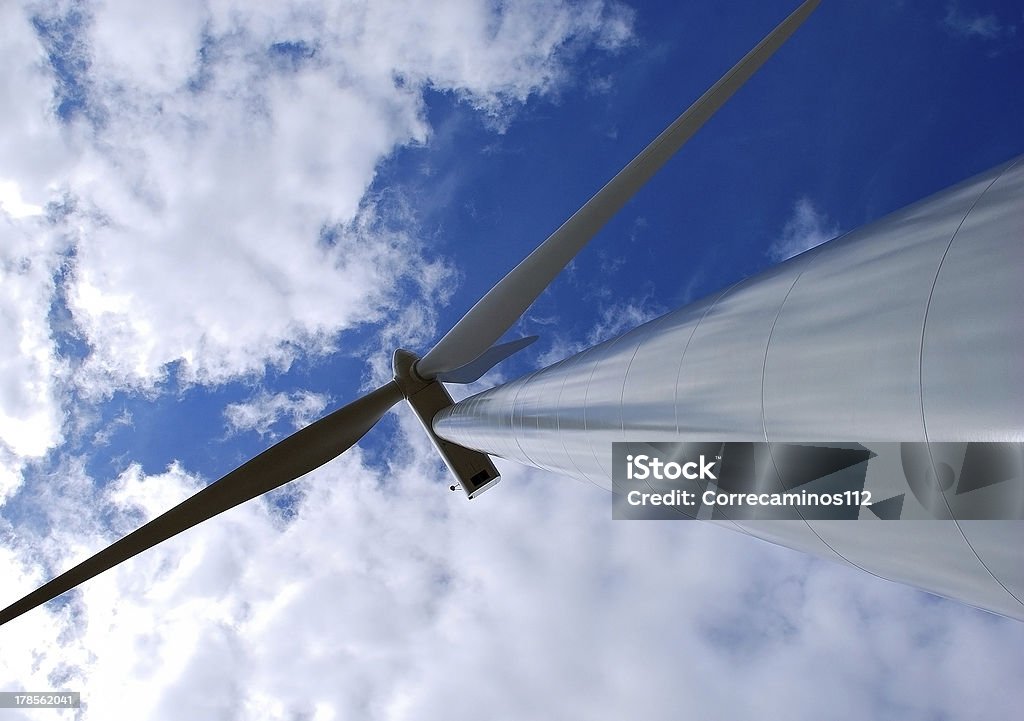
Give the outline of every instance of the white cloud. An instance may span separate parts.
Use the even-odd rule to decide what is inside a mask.
[[[98,401],[121,389],[153,393],[173,370],[183,383],[217,384],[287,366],[296,358],[336,352],[344,330],[372,322],[411,332],[411,344],[434,335],[435,306],[448,298],[453,274],[446,259],[429,256],[408,217],[383,208],[368,192],[380,162],[403,146],[430,142],[423,98],[428,89],[453,93],[503,125],[527,97],[555,91],[566,77],[566,61],[586,47],[614,48],[630,40],[631,14],[616,3],[457,0],[423,5],[396,2],[256,4],[223,0],[146,6],[118,0],[87,5],[69,0],[62,3],[0,6],[0,101],[5,109],[0,127],[0,443],[8,454],[0,500],[17,485],[23,462],[59,445],[69,397]],[[72,334],[82,357],[60,355],[60,332]],[[58,330],[52,321],[55,310],[71,321]]]
[[[263,390],[248,401],[229,404],[223,412],[231,432],[255,431],[263,436],[271,432],[273,426],[282,418],[289,417],[294,430],[303,427],[319,417],[328,403],[328,396],[303,390],[290,393],[281,393],[271,394]]]
[[[817,209],[810,199],[805,196],[798,199],[794,204],[792,215],[785,224],[780,237],[774,241],[768,251],[769,256],[775,263],[790,258],[836,237],[839,232],[838,225],[831,221],[825,213]]]
[[[783,707],[791,718],[1008,718],[1020,706],[1024,627],[710,527],[676,523],[612,523],[602,491],[502,464],[504,483],[472,503],[448,492],[440,463],[409,413],[401,411],[399,440],[385,469],[368,465],[359,448],[296,484],[294,516],[283,520],[266,501],[246,504],[93,580],[64,599],[0,627],[0,689],[72,688],[83,691],[86,718],[441,718],[679,718],[734,718]],[[405,143],[430,142],[421,104],[424,87],[455,93],[503,125],[510,109],[532,94],[554,91],[565,74],[564,58],[580,44],[613,46],[628,39],[629,16],[620,6],[534,2],[462,2],[439,4],[364,3],[321,9],[315,4],[179,3],[138,11],[139,4],[107,2],[83,9],[66,59],[81,75],[75,82],[55,77],[23,11],[11,3],[0,5],[3,100],[18,99],[0,119],[0,167],[17,185],[19,202],[48,210],[46,215],[3,218],[0,262],[0,496],[18,485],[24,462],[59,444],[69,389],[98,396],[125,387],[152,390],[176,360],[186,381],[217,383],[341,346],[340,331],[361,323],[387,322],[381,337],[428,337],[452,276],[450,265],[427,254],[405,220],[393,223],[366,194],[380,160]],[[88,459],[64,460],[57,469],[24,484],[17,509],[0,517],[0,605],[9,602],[193,492],[204,482],[177,464],[151,475],[132,464],[109,485],[85,472]],[[271,417],[299,417],[322,400],[269,394],[238,422],[257,430]],[[51,314],[64,293],[88,355],[83,363],[60,355]],[[589,335],[600,338],[646,318],[642,304],[610,307]],[[269,49],[282,41],[313,51],[282,59]],[[63,102],[70,124],[56,123],[53,106]],[[53,99],[72,84],[82,97]]]
[[[1024,638],[1023,626],[720,529],[686,522],[611,522],[604,491],[503,464],[504,483],[473,502],[448,492],[409,413],[401,414],[411,450],[396,455],[385,478],[355,451],[299,483],[304,490],[292,521],[283,526],[264,503],[248,503],[90,582],[62,609],[38,609],[3,628],[0,688],[47,688],[59,677],[89,704],[86,718],[248,718],[287,719],[324,709],[327,718],[518,719],[540,715],[570,719],[678,719],[681,697],[689,713],[698,718],[746,718],[765,708],[782,709],[793,719],[928,718],[1005,718],[1023,698],[1016,680],[1024,670],[1018,649]],[[111,516],[115,532],[151,516],[198,488],[198,481],[177,467],[149,477],[133,466],[109,489],[104,506],[51,506],[55,534],[44,542],[57,569],[113,538],[99,517]],[[17,595],[46,576],[28,543],[0,551],[6,595]]]
[[[59,234],[52,231],[39,213],[53,196],[59,176],[68,166],[60,130],[51,119],[52,74],[47,67],[46,56],[26,17],[17,6],[6,2],[0,6],[0,89],[0,179],[0,505],[19,484],[26,459],[37,458],[61,440],[60,384],[66,368],[53,352],[53,340],[48,319],[54,290],[53,276],[62,263],[67,244]]]
[[[43,214],[43,207],[26,202],[23,198],[20,187],[15,181],[0,179],[0,211],[15,219]]]
[[[38,457],[59,441],[61,414],[58,397],[59,382],[64,372],[62,361],[55,357],[48,317],[54,287],[53,274],[61,262],[61,242],[35,218],[16,219],[0,215],[0,351],[0,445],[5,445],[19,456]]]

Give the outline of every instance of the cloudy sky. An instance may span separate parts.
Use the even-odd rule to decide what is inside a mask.
[[[163,3],[0,2],[0,417],[0,606],[6,605],[303,425],[388,377],[392,348],[422,350],[797,4],[794,0],[652,2],[488,0],[252,3],[230,0]],[[690,523],[610,521],[610,499],[601,489],[499,461],[503,483],[472,503],[447,490],[448,479],[408,409],[399,406],[352,452],[281,491],[222,515],[0,629],[0,690],[78,689],[86,706],[78,712],[0,712],[4,718],[181,719],[729,719],[785,713],[790,719],[1006,719],[1024,703],[1024,625],[715,528]],[[549,363],[1023,152],[1020,71],[1024,57],[1024,13],[1011,0],[825,2],[801,31],[589,246],[515,328],[542,339],[475,385],[479,389]]]

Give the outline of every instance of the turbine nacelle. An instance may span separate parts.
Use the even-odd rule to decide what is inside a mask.
[[[393,368],[395,380],[437,451],[470,500],[474,498],[500,481],[500,475],[488,455],[453,443],[437,436],[432,427],[433,418],[439,411],[454,404],[453,399],[441,382],[435,379],[427,380],[416,374],[415,364],[420,358],[408,350],[397,349],[393,357]]]

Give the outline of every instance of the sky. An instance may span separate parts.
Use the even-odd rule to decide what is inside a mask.
[[[206,0],[158,4],[11,1],[0,4],[0,413],[0,604],[5,606],[302,426],[388,378],[393,348],[426,351],[488,288],[540,242],[793,8],[795,0],[657,2],[484,0],[254,3]],[[0,712],[2,718],[215,719],[732,719],[785,713],[789,719],[1005,719],[1024,703],[1024,625],[705,524],[610,521],[610,496],[596,487],[501,461],[502,483],[470,503],[451,483],[409,409],[399,405],[352,451],[282,490],[223,514],[0,628],[0,690],[77,689],[85,702],[79,711]],[[455,396],[460,397],[541,367],[1024,152],[1020,71],[1024,57],[1024,13],[1015,2],[895,0],[872,3],[825,0],[802,29],[590,244],[512,330],[542,339]]]

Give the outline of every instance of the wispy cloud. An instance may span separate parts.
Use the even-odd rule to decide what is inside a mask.
[[[327,405],[328,399],[327,395],[304,390],[290,393],[269,394],[264,390],[248,401],[229,404],[224,410],[224,415],[231,433],[254,431],[263,436],[267,435],[279,421],[286,418],[290,420],[293,429],[298,429],[307,425],[318,417]]]
[[[587,345],[593,345],[615,337],[662,314],[666,311],[656,304],[652,304],[649,298],[639,298],[610,304],[602,309],[600,317],[587,334],[586,341]]]
[[[133,414],[126,408],[122,408],[121,412],[93,435],[93,446],[104,446],[109,444],[112,438],[120,428],[133,427],[134,423]]]
[[[1009,39],[1015,37],[1017,32],[1016,25],[1003,22],[995,14],[988,14],[974,13],[962,10],[957,3],[951,2],[947,6],[944,24],[952,32],[961,36],[993,41]]]
[[[776,262],[788,259],[835,237],[839,232],[839,226],[829,219],[827,215],[818,209],[807,196],[798,199],[794,204],[791,216],[786,222],[779,237],[771,245],[768,250],[769,257]]]
[[[542,368],[592,346],[613,338],[661,315],[668,310],[655,303],[648,297],[640,297],[601,305],[598,317],[587,331],[580,337],[571,338],[563,334],[550,333],[549,347],[538,356],[537,363]]]

